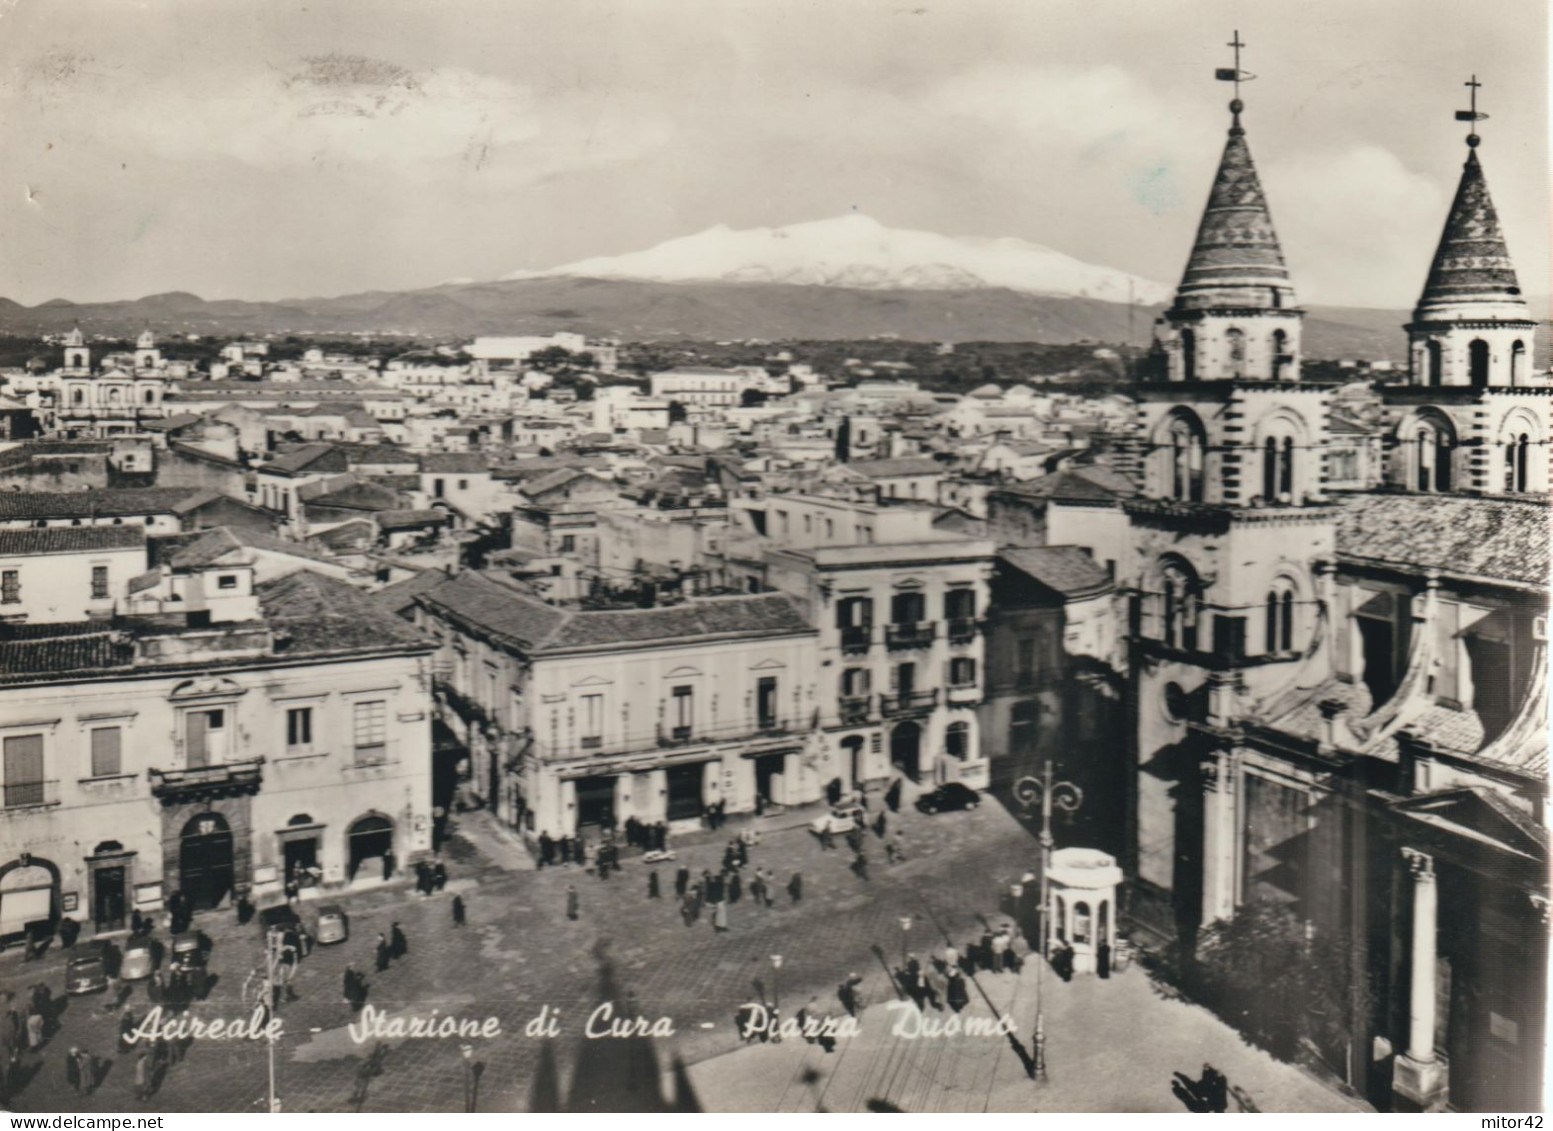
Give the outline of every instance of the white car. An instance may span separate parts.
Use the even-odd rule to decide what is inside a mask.
[[[834,834],[844,834],[855,828],[864,827],[866,823],[866,812],[859,806],[832,809],[829,813],[816,818],[810,825],[811,831],[818,835],[828,832]]]

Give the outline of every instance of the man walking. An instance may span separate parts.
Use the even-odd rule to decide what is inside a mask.
[[[800,872],[794,872],[791,877],[787,887],[791,902],[795,904],[801,901],[802,896],[803,880],[802,876]]]
[[[390,945],[385,935],[380,931],[377,937],[375,953],[376,972],[382,973],[388,969],[392,953]]]
[[[676,872],[675,885],[676,896],[683,900],[688,890],[691,874],[687,866],[681,865]]]
[[[466,919],[466,911],[464,903],[460,895],[455,895],[452,902],[452,918],[454,927],[457,928],[464,926]]]
[[[408,952],[408,945],[407,938],[399,923],[394,921],[391,928],[391,954],[394,959],[402,959]]]

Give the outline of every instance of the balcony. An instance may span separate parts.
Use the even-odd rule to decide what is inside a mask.
[[[886,629],[886,644],[891,649],[900,649],[923,648],[930,646],[936,635],[936,622],[929,621],[889,624]]]
[[[867,652],[872,644],[872,626],[841,627],[841,649],[843,653],[854,653]]]
[[[646,768],[720,746],[731,747],[742,753],[791,748],[801,741],[800,736],[807,728],[795,715],[747,718],[742,720],[681,726],[649,726],[638,732],[621,734],[617,733],[569,738],[558,735],[546,736],[541,732],[524,739],[525,749],[544,762],[592,761],[623,759],[644,761]]]
[[[217,799],[256,794],[261,786],[264,759],[260,757],[245,761],[221,763],[200,767],[167,770],[151,769],[149,773],[152,794],[165,806],[188,801]]]
[[[916,712],[928,711],[936,707],[938,702],[938,689],[917,691],[880,696],[880,708],[882,713],[887,716]]]
[[[843,697],[839,700],[838,714],[843,724],[859,724],[868,722],[871,715],[871,698],[865,694],[861,696]]]
[[[3,800],[3,811],[10,812],[49,807],[60,804],[59,781],[31,781],[25,782],[9,783],[0,788],[0,800]]]
[[[975,618],[950,618],[947,622],[947,632],[949,641],[953,644],[962,644],[972,642],[976,637],[980,626]]]
[[[981,701],[982,695],[980,685],[973,683],[968,684],[954,685],[947,688],[946,695],[947,702],[952,705],[973,705]]]

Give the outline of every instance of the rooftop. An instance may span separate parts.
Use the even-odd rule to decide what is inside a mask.
[[[69,492],[0,492],[0,520],[146,516],[181,513],[191,503],[196,506],[218,494],[205,488],[193,487],[155,487],[151,488],[94,489]]]
[[[1099,595],[1113,589],[1113,582],[1082,548],[1075,546],[1044,546],[1038,547],[1005,549],[999,553],[1000,561],[1039,583],[1071,600]]]
[[[123,526],[97,526],[0,529],[0,558],[143,548],[146,542],[145,528],[140,525]]]
[[[1341,557],[1413,571],[1433,570],[1445,575],[1491,580],[1545,589],[1549,581],[1550,506],[1540,500],[1378,492],[1344,496],[1336,530],[1336,549]]]

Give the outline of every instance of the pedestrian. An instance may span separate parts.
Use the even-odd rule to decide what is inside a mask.
[[[946,983],[938,971],[934,963],[930,962],[921,969],[921,981],[926,999],[936,1010],[943,1011],[946,994]]]
[[[386,881],[392,877],[395,869],[396,857],[391,849],[384,852],[382,859],[382,878]]]
[[[882,809],[876,817],[873,823],[873,830],[877,838],[881,839],[885,838],[887,826],[885,813]]]
[[[391,947],[383,932],[378,932],[375,953],[376,970],[380,973],[388,969],[392,953]]]
[[[432,878],[435,889],[440,892],[445,889],[447,882],[447,871],[443,862],[439,859],[432,865]]]
[[[794,872],[791,877],[787,886],[788,892],[792,903],[796,904],[801,901],[802,896],[803,880],[802,876],[800,872]]]
[[[729,928],[728,923],[727,902],[717,902],[715,908],[713,921],[714,931],[718,933],[727,932]]]
[[[764,879],[761,872],[758,868],[749,886],[751,899],[759,906],[766,906],[766,888]]]
[[[895,778],[885,795],[885,802],[892,813],[898,812],[901,798],[902,786],[901,779]]]
[[[576,863],[580,865],[585,866],[587,862],[587,842],[583,837],[579,836],[574,839],[574,858]]]
[[[83,1094],[83,1086],[81,1070],[80,1050],[73,1045],[68,1052],[65,1064],[65,1070],[68,1084],[78,1096]]]
[[[567,864],[571,863],[572,857],[572,842],[570,837],[560,837],[559,844],[562,863]]]
[[[861,1011],[863,1007],[860,988],[862,983],[862,978],[860,974],[853,972],[838,986],[837,994],[838,999],[849,1015],[856,1017]]]
[[[1111,970],[1111,948],[1107,942],[1102,941],[1097,948],[1097,962],[1096,971],[1098,976],[1103,979],[1109,979]]]
[[[947,980],[945,992],[945,999],[950,1009],[957,1013],[964,1009],[969,1003],[969,999],[966,981],[962,971],[957,968],[951,968]]]
[[[676,896],[683,899],[689,888],[691,874],[687,866],[682,865],[676,870],[675,887]]]
[[[357,973],[352,965],[348,963],[343,974],[342,999],[349,1003],[354,1003]]]
[[[28,1014],[26,1021],[26,1037],[29,1050],[35,1052],[41,1050],[44,1042],[45,1020],[43,1013],[35,1009]]]
[[[542,831],[539,838],[539,845],[540,851],[538,867],[542,868],[552,863],[555,847],[554,842],[547,831]]]
[[[151,1053],[149,1049],[143,1049],[136,1058],[134,1077],[136,1098],[143,1102],[150,1098],[153,1072]]]
[[[131,921],[131,927],[132,937],[138,937],[143,934],[145,925],[145,920],[138,908],[132,912]]]
[[[466,919],[466,911],[464,902],[460,895],[455,895],[452,902],[452,916],[454,928],[458,928],[464,926]]]
[[[741,898],[742,890],[741,880],[739,872],[736,870],[729,875],[727,884],[728,894],[728,902],[735,903]]]
[[[120,1017],[118,1039],[119,1052],[127,1052],[131,1050],[134,1042],[132,1036],[136,1026],[136,1020],[131,1007],[125,1006]]]
[[[853,870],[859,879],[866,881],[869,879],[867,872],[868,860],[866,853],[859,849],[856,854],[852,867]]]
[[[656,870],[649,871],[648,884],[648,899],[659,899],[661,896],[659,884],[659,876]]]
[[[747,866],[749,858],[748,850],[748,846],[744,839],[741,838],[735,841],[735,850],[738,864],[740,867]]]
[[[576,921],[579,916],[580,901],[575,886],[568,884],[566,899],[566,913],[569,920]]]
[[[94,1092],[98,1084],[98,1067],[96,1057],[88,1050],[82,1049],[78,1051],[80,1085],[82,1094],[89,1096]]]
[[[401,959],[408,954],[408,943],[407,938],[399,923],[395,920],[391,927],[391,954],[394,959]]]
[[[991,968],[994,973],[1001,973],[1009,970],[1009,964],[1007,960],[1010,938],[1005,930],[999,930],[992,938],[990,943],[991,961]]]

